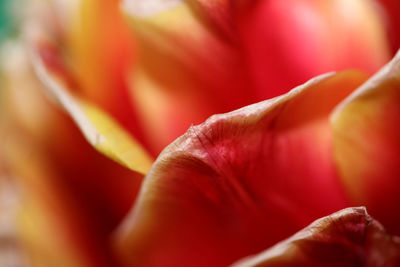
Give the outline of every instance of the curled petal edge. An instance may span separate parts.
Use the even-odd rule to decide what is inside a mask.
[[[68,91],[64,84],[54,75],[52,75],[51,70],[47,69],[39,54],[35,48],[35,41],[29,40],[29,53],[31,62],[38,77],[42,82],[46,90],[68,113],[82,132],[88,142],[100,152],[118,162],[128,168],[136,172],[143,174],[147,173],[153,161],[144,148],[130,135],[111,117],[92,103],[77,99],[72,95]]]
[[[368,214],[365,207],[355,207],[341,210],[329,216],[317,220],[310,225],[289,238],[285,240],[257,255],[245,258],[235,263],[230,267],[258,267],[281,266],[349,266],[388,266],[397,266],[400,262],[400,238],[391,236],[387,234],[382,226]]]

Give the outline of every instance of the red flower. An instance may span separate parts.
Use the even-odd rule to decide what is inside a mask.
[[[393,31],[398,27],[394,18],[384,27],[383,16],[370,1],[354,0],[318,0],[222,1],[124,1],[123,6],[131,26],[126,25],[120,13],[118,1],[81,0],[67,2],[55,1],[48,5],[32,1],[32,13],[26,21],[27,53],[19,44],[7,49],[3,66],[5,92],[1,117],[1,155],[5,172],[13,178],[21,190],[22,215],[20,237],[33,265],[46,266],[225,266],[269,248],[321,217],[350,206],[362,205],[393,234],[399,234],[398,198],[399,152],[399,58],[395,59],[372,78],[367,77],[385,64],[397,42]],[[345,255],[341,260],[350,264],[369,263],[379,259],[394,266],[398,261],[398,242],[385,233],[362,209],[349,209],[310,226],[324,225],[306,239],[300,233],[278,245],[283,253],[276,259],[276,248],[238,264],[286,264],[292,261],[323,265],[332,260],[329,255]],[[272,99],[225,114],[215,115],[199,126],[194,126],[164,150],[152,166],[152,161],[162,148],[184,132],[190,125],[199,123],[212,114],[224,112],[276,96]],[[363,71],[345,71],[319,76],[288,92],[292,88],[323,72],[355,68]],[[322,234],[324,247],[319,250],[318,241]],[[132,213],[119,225],[131,206]],[[365,247],[360,240],[371,240]],[[382,1],[385,7],[395,3]],[[68,115],[59,109],[60,103]]]

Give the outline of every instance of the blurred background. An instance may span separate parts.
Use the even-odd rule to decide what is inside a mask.
[[[17,192],[10,179],[7,177],[2,176],[0,179],[0,266],[5,267],[22,267],[29,266],[25,259],[15,236],[15,221],[18,202]],[[16,0],[0,0],[0,47],[4,45],[9,38],[14,38],[17,34],[18,16],[15,15],[15,5],[19,4],[22,1]],[[2,78],[0,75],[0,105],[2,101],[1,92],[3,87]],[[4,56],[0,53],[0,60],[3,60]],[[0,170],[2,163],[0,157]]]

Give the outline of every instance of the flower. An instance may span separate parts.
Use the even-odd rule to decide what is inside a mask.
[[[21,189],[21,218],[20,235],[33,263],[40,266],[166,266],[225,266],[268,248],[319,218],[347,207],[363,205],[393,234],[398,234],[396,178],[398,174],[397,162],[398,134],[397,80],[399,59],[395,59],[373,78],[366,80],[388,60],[397,39],[387,41],[381,16],[370,2],[330,0],[323,3],[303,0],[251,2],[241,1],[124,1],[123,6],[130,25],[125,24],[116,1],[55,1],[48,5],[39,0],[31,2],[33,13],[28,15],[26,33],[28,52],[17,44],[7,50],[4,72],[5,87],[1,131],[2,138],[1,153],[6,170]],[[396,241],[388,242],[389,236],[373,223],[374,243],[365,250],[380,253],[377,243],[387,245],[389,253],[379,256],[391,263],[398,253]],[[163,147],[182,133],[190,124],[199,123],[212,114],[224,112],[277,95],[281,96],[230,113],[214,116],[201,125],[193,127],[164,150],[152,166],[152,161]],[[350,209],[330,217],[334,222],[356,217],[369,223],[371,219],[361,209]],[[285,94],[291,88],[322,72],[356,67],[365,72],[347,71],[320,76]],[[342,235],[326,223],[331,239],[327,238],[328,252],[334,239]],[[371,236],[361,231],[357,237],[362,239]],[[290,246],[298,235],[280,246]],[[132,205],[132,213],[121,222]],[[393,19],[388,37],[396,24]]]

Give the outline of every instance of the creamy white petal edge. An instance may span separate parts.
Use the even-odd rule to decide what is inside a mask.
[[[137,17],[145,17],[152,16],[160,12],[168,10],[173,8],[183,3],[183,0],[124,0],[121,4],[121,8],[124,12]]]

